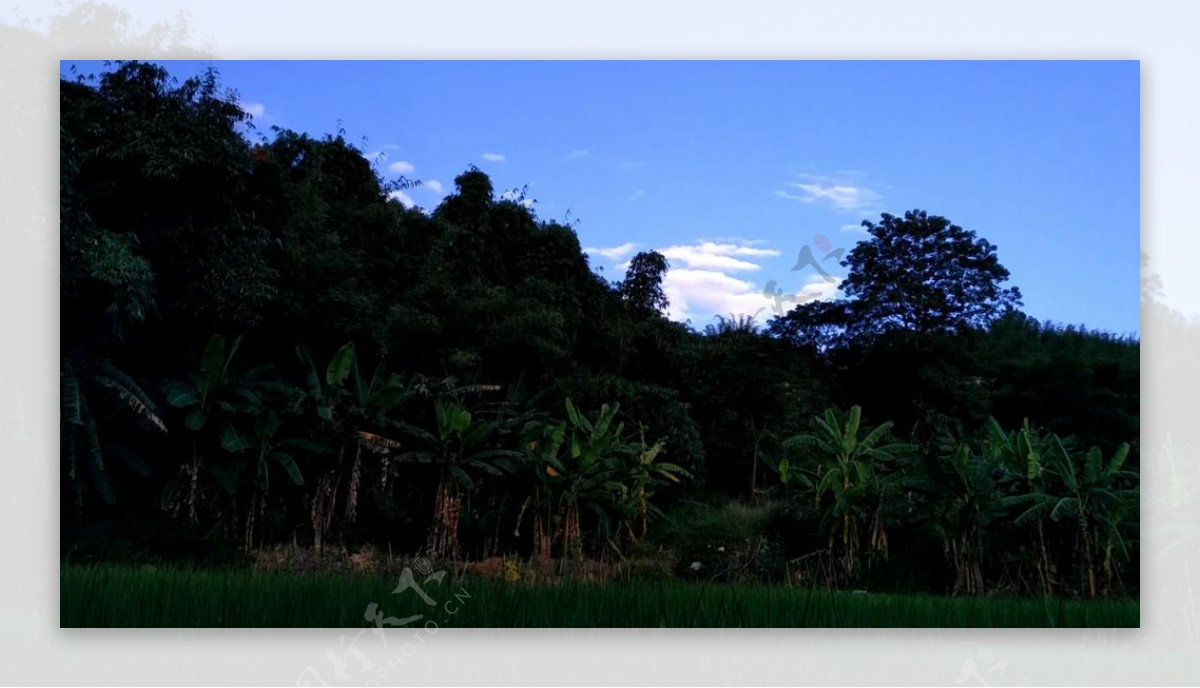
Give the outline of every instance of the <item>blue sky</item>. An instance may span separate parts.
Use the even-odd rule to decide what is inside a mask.
[[[805,244],[818,259],[865,238],[860,221],[917,208],[949,219],[995,244],[1031,316],[1125,334],[1139,331],[1139,63],[1132,62],[246,62],[163,63],[180,79],[214,65],[224,86],[235,89],[262,134],[274,125],[319,136],[342,128],[389,179],[402,175],[424,182],[401,200],[431,210],[453,187],[453,178],[473,164],[489,174],[498,192],[525,187],[540,219],[573,221],[594,268],[616,280],[636,250],[660,249],[672,264],[665,283],[673,317],[702,328],[718,315],[756,314],[763,323],[776,307],[762,292],[771,279],[784,295],[831,298],[844,271],[833,259],[821,263],[834,282],[810,268],[792,271]],[[97,71],[100,63],[78,63],[83,71]]]

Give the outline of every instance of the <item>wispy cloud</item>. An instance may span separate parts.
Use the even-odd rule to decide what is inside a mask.
[[[584,248],[584,252],[590,255],[598,255],[613,260],[619,260],[628,255],[638,248],[639,244],[632,242],[627,242],[618,246],[603,248]]]
[[[860,224],[844,224],[840,226],[840,231],[850,233],[859,233],[865,235],[870,233]]]
[[[439,180],[431,179],[423,182],[423,187],[437,193],[444,193],[444,186]]]
[[[373,162],[386,157],[385,151],[390,150],[399,149],[399,146],[395,144],[384,144],[381,148],[369,151],[365,151],[361,153],[363,157]]]
[[[502,162],[506,161],[506,157],[504,155],[490,152],[486,152],[481,155],[483,160],[491,162]]]
[[[882,195],[867,187],[849,180],[844,175],[833,178],[802,174],[803,182],[790,182],[785,184],[790,190],[775,190],[776,196],[809,204],[818,202],[827,203],[840,212],[854,212],[874,210],[882,199]]]
[[[398,201],[407,208],[417,207],[414,201],[406,192],[400,190],[396,190],[389,193],[388,197]]]
[[[647,192],[645,189],[639,189],[625,199],[628,201],[632,201],[637,200],[645,196]]]
[[[631,161],[627,160],[625,161],[621,161],[618,166],[623,170],[627,171],[635,169],[641,167],[645,165],[645,161]]]
[[[415,171],[415,166],[410,162],[401,160],[393,162],[388,165],[388,170],[393,173],[400,174],[408,174]]]
[[[239,102],[239,107],[246,113],[257,119],[262,118],[265,114],[265,106],[261,103],[242,101],[244,102]]]
[[[764,239],[751,239],[735,236],[716,236],[707,241],[719,244],[733,244],[741,248],[753,247],[768,242]],[[762,255],[769,255],[765,253]]]
[[[577,149],[569,152],[566,157],[568,159],[577,159],[585,157],[589,155],[589,151],[585,149]]]

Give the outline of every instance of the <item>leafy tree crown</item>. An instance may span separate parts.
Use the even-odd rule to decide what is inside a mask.
[[[923,333],[956,330],[966,326],[983,326],[1008,309],[1021,304],[1019,288],[999,286],[1009,278],[1009,271],[999,263],[994,245],[944,218],[913,209],[901,218],[884,213],[880,222],[862,221],[873,239],[857,244],[842,264],[851,271],[840,287],[846,295],[855,299],[855,327],[879,330],[897,328]]]

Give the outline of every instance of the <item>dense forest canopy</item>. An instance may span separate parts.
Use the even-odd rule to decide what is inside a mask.
[[[965,593],[1058,591],[1086,595],[1129,593],[1137,587],[1139,341],[1035,320],[1022,312],[998,246],[923,209],[863,222],[871,235],[845,255],[844,298],[803,304],[764,324],[734,314],[700,330],[667,319],[662,280],[670,264],[654,250],[635,256],[624,279],[611,283],[592,270],[573,227],[541,219],[517,198],[498,197],[488,176],[472,166],[455,179],[455,189],[429,214],[406,208],[390,195],[412,181],[386,182],[342,134],[317,137],[277,128],[257,144],[242,134],[247,117],[213,73],[178,83],[159,65],[118,62],[97,79],[61,81],[62,500],[64,552],[128,548],[162,554],[242,552],[284,541],[314,548],[369,543],[439,557],[481,558],[502,553],[562,557],[624,557],[648,540],[674,547],[686,565],[705,544],[680,532],[680,521],[731,502],[774,505],[760,532],[777,548],[777,564],[760,569],[766,578],[804,567],[807,555],[825,552],[839,582]]]

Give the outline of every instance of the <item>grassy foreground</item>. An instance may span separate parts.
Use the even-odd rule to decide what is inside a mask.
[[[375,625],[369,618],[377,618],[388,627],[417,627],[434,622],[440,627],[1121,627],[1139,627],[1139,603],[1121,600],[1080,601],[959,598],[917,595],[865,594],[775,586],[702,584],[686,582],[623,582],[604,585],[577,583],[512,587],[499,580],[428,580],[417,572],[413,586],[396,593],[398,579],[378,576],[314,575],[228,570],[213,571],[106,565],[88,566],[64,565],[61,572],[61,627],[363,627]]]

